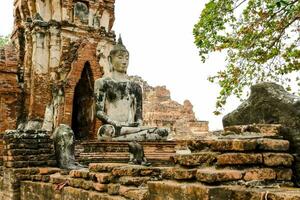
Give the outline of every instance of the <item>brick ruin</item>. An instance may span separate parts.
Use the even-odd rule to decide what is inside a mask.
[[[101,77],[105,71],[105,66],[101,66],[98,61],[104,56],[103,48],[109,49],[113,45],[115,36],[112,30],[114,19],[114,0],[76,1],[68,0],[63,2],[56,0],[50,1],[34,0],[15,0],[14,5],[14,29],[11,36],[12,44],[1,49],[0,72],[2,86],[0,98],[2,115],[0,131],[2,132],[8,129],[14,129],[18,126],[31,126],[42,127],[50,131],[60,123],[64,123],[72,126],[72,122],[81,110],[73,109],[73,105],[84,108],[88,112],[84,118],[87,118],[77,127],[72,127],[76,130],[82,128],[82,124],[87,123],[89,127],[84,136],[77,136],[85,138],[93,138],[94,130],[99,126],[91,113],[93,109],[93,102],[92,93],[94,80]],[[97,45],[100,51],[97,55]],[[81,92],[85,89],[90,92]]]
[[[134,75],[131,79],[138,82],[142,85],[143,89],[143,101],[144,111],[143,116],[145,125],[157,127],[169,127],[171,131],[171,138],[177,140],[189,139],[205,135],[209,132],[208,121],[200,121],[196,118],[193,110],[193,106],[189,100],[185,100],[182,105],[175,101],[171,99],[170,91],[164,86],[160,86],[152,87],[145,81],[140,77]]]
[[[46,199],[69,200],[73,199],[142,200],[157,200],[164,199],[187,200],[193,199],[222,200],[228,199],[235,200],[259,200],[263,199],[272,200],[292,200],[300,198],[300,191],[292,186],[293,173],[292,169],[294,160],[293,156],[289,153],[289,142],[281,138],[280,125],[256,125],[252,126],[242,126],[228,127],[226,131],[218,134],[212,134],[201,140],[193,140],[155,144],[144,143],[147,158],[156,153],[156,159],[161,160],[158,156],[169,151],[168,163],[163,164],[155,162],[150,168],[138,165],[130,165],[118,160],[114,163],[121,155],[128,159],[128,151],[120,152],[123,144],[118,144],[99,142],[93,146],[87,145],[83,146],[82,154],[90,152],[90,159],[103,148],[111,157],[110,162],[98,163],[91,162],[86,169],[66,171],[55,167],[55,160],[53,160],[53,145],[48,134],[42,131],[7,131],[4,137],[4,168],[0,175],[0,194],[3,200],[14,199],[30,200],[35,199]],[[190,149],[192,153],[175,153],[174,146],[184,146]],[[100,155],[103,162],[105,154]],[[120,154],[114,158],[113,153]]]
[[[126,164],[129,158],[127,142],[102,142],[94,140],[96,131],[101,124],[94,116],[93,82],[109,71],[107,57],[115,42],[115,35],[112,29],[114,21],[114,0],[14,0],[15,25],[12,35],[12,43],[0,49],[0,141],[0,200],[60,199],[65,200],[77,199],[138,200],[156,200],[167,199],[184,200],[193,199],[224,200],[228,199],[237,200],[247,199],[285,200],[300,199],[300,191],[294,187],[293,177],[294,157],[289,151],[290,143],[282,137],[280,125],[251,125],[228,127],[223,132],[213,133],[208,132],[208,122],[196,120],[190,101],[185,101],[183,106],[171,100],[169,91],[164,87],[152,87],[137,77],[144,87],[145,121],[147,125],[159,125],[168,126],[178,134],[176,140],[160,142],[142,142],[145,153],[152,166],[148,167]],[[76,146],[76,160],[88,167],[83,169],[70,171],[57,168],[52,139],[51,137],[53,129],[62,123],[69,125],[74,131],[78,142]]]

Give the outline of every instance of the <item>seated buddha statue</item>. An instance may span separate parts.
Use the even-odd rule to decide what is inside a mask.
[[[129,62],[129,52],[123,44],[120,37],[118,41],[110,53],[108,59],[112,69],[111,73],[95,81],[95,87],[94,89],[96,101],[96,115],[98,119],[102,121],[103,125],[99,129],[97,135],[99,140],[118,141],[148,141],[163,140],[167,138],[169,132],[166,128],[148,127],[143,126],[142,114],[143,112],[143,98],[141,86],[137,83],[130,80],[127,74],[127,70]]]

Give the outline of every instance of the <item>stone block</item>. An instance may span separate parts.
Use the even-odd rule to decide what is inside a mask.
[[[50,177],[50,182],[54,184],[60,184],[64,182],[67,182],[70,177],[69,176],[68,177],[66,172],[66,175],[63,175],[60,173],[54,173],[56,174],[51,174]]]
[[[107,188],[108,188],[107,184],[97,183],[93,183],[93,186],[94,190],[98,191],[99,192],[107,192]]]
[[[87,190],[89,190],[94,188],[93,183],[92,181],[88,181],[83,179],[70,178],[69,180],[68,178],[68,185],[72,187],[79,188]]]
[[[61,169],[59,168],[53,168],[45,167],[43,168],[38,168],[39,172],[38,173],[42,175],[47,175],[56,173],[61,171]]]
[[[188,169],[178,168],[174,168],[173,172],[174,176],[173,178],[177,180],[185,180],[194,179],[196,174],[197,169]]]
[[[217,170],[213,168],[206,168],[204,169],[198,169],[196,173],[196,177],[198,181],[208,183],[216,183],[230,181],[236,181],[242,179],[243,175],[242,171],[236,170],[222,169],[224,170]]]
[[[257,144],[256,140],[236,139],[218,139],[220,140],[215,140],[211,142],[210,148],[215,151],[222,151],[220,152],[227,151],[248,151],[255,150],[257,145]]]
[[[262,154],[254,153],[225,153],[218,156],[217,157],[217,165],[243,165],[254,164],[254,165],[258,164],[262,164],[263,160],[262,158]]]
[[[233,132],[236,134],[240,134],[246,132],[255,132],[259,133],[263,136],[280,136],[280,131],[281,125],[273,124],[253,124],[251,125],[244,125],[226,126],[224,127],[224,131],[227,132]]]
[[[23,198],[20,198],[26,200],[33,199],[45,200],[50,199],[55,199],[55,194],[54,192],[51,184],[38,182],[24,181],[21,184],[20,189],[21,197]]]
[[[284,152],[289,150],[289,146],[290,144],[288,140],[272,139],[267,138],[257,139],[258,146],[257,147],[258,150],[269,151],[277,151]]]
[[[292,179],[293,173],[292,169],[275,169],[276,173],[276,179],[280,181],[291,181]]]
[[[127,166],[127,164],[121,163],[93,163],[89,164],[89,171],[94,172],[111,172],[114,168],[118,167]]]
[[[89,170],[87,169],[81,169],[79,170],[71,170],[69,174],[71,178],[79,178],[88,179],[89,177]]]
[[[212,140],[188,140],[187,145],[189,149],[193,152],[197,152],[210,150],[209,149],[210,145],[210,141]]]
[[[269,194],[265,195],[267,196],[267,200],[300,200],[300,190],[296,189],[292,189],[292,190],[273,191],[267,193]]]
[[[175,167],[161,167],[161,177],[164,179],[173,179],[174,177],[174,172],[173,174],[174,168]]]
[[[161,172],[160,168],[156,167],[146,167],[138,165],[126,165],[128,166],[118,167],[114,168],[111,173],[112,173],[113,176],[158,176]]]
[[[132,200],[148,200],[148,191],[145,187],[144,189],[142,188],[128,187],[124,186],[120,186],[119,193],[119,195],[123,196]]]
[[[43,182],[49,182],[50,180],[50,176],[48,175],[32,175],[30,178],[32,179],[26,179],[29,180]]]
[[[173,181],[160,181],[156,182],[148,182],[149,198],[151,200],[163,200],[167,199],[182,200],[199,200],[208,200],[208,189],[206,186],[196,183],[180,183]]]
[[[209,200],[259,200],[263,199],[265,193],[263,191],[247,189],[243,187],[237,186],[218,186],[220,187],[216,187],[210,188],[209,193]]]
[[[113,195],[118,195],[119,193],[120,188],[120,184],[111,184],[113,183],[107,185],[107,190],[108,194]]]
[[[256,181],[254,180],[260,181],[271,180],[275,180],[276,178],[276,171],[274,169],[268,168],[256,168],[258,169],[253,169],[247,170],[245,171],[244,180],[247,181]]]
[[[120,177],[118,181],[120,184],[130,186],[134,186],[138,187],[142,185],[146,185],[149,180],[150,182],[151,178],[149,177],[136,177],[126,176],[122,176],[124,177]]]
[[[294,160],[293,156],[289,154],[285,153],[264,153],[263,155],[264,165],[269,166],[291,166]]]
[[[198,152],[200,153],[196,153],[177,155],[174,156],[174,162],[183,166],[200,166],[198,165],[205,166],[209,166],[213,164],[216,160],[218,153],[212,152]]]
[[[118,196],[111,196],[106,193],[95,192],[90,190],[89,191],[81,189],[69,187],[63,187],[60,191],[56,191],[51,183],[32,182],[30,181],[23,181],[21,184],[21,194],[22,200],[32,200],[36,199],[43,200],[61,200],[59,199],[68,200],[80,199],[107,200],[126,200],[125,198]]]
[[[109,183],[112,179],[112,177],[110,173],[94,173],[90,172],[89,175],[90,179],[99,183],[103,183],[101,184],[106,183],[106,184]]]

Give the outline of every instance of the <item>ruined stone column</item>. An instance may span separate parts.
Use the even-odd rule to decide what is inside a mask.
[[[36,27],[33,33],[33,48],[32,61],[31,84],[30,99],[29,116],[29,120],[43,119],[45,111],[46,106],[51,96],[50,94],[49,77],[49,58],[50,54],[49,49],[49,34],[46,30],[41,27]]]

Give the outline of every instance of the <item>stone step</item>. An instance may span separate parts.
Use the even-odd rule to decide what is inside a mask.
[[[139,165],[125,165],[127,166],[116,167],[111,171],[112,175],[117,177],[126,176],[159,176],[161,173],[161,169],[158,167],[147,167]]]
[[[208,139],[198,140],[192,140],[188,142],[188,146],[191,150],[195,152],[198,151],[204,151],[208,149],[212,151],[223,152],[228,152],[226,151],[232,152],[236,151],[238,152],[253,151],[260,152],[266,151],[283,152],[287,152],[289,149],[289,142],[288,140],[278,139],[274,139],[261,137],[253,138],[241,138],[241,136],[235,135],[234,136],[229,138],[219,137],[213,137]]]
[[[158,178],[146,177],[137,177],[127,176],[123,176],[119,178],[117,182],[121,184],[121,185],[130,186],[140,187],[141,186],[146,186],[148,181],[151,181],[158,180]]]
[[[173,158],[172,156],[174,164],[178,164],[182,166],[193,167],[200,166],[209,166],[213,165],[216,161],[219,154],[220,153],[212,152],[198,152],[200,153],[182,154],[176,154]]]
[[[97,200],[95,199],[116,200],[125,200],[129,199],[121,196],[116,196],[110,195],[102,191],[98,191],[98,190],[95,191],[72,187],[67,187],[68,185],[63,186],[60,188],[58,188],[58,185],[54,185],[51,183],[32,182],[30,181],[23,181],[19,184],[21,184],[21,188],[20,188],[22,199],[56,199],[80,199],[82,200],[86,199],[90,199]]]
[[[132,187],[125,186],[118,184],[109,184],[108,187],[108,194],[111,195],[117,195],[122,196],[131,200],[146,200],[150,199],[147,197],[149,196],[148,189],[147,187],[139,187],[139,188],[130,186]]]
[[[128,164],[120,163],[93,163],[89,164],[89,171],[94,172],[110,172],[115,168],[117,167],[128,166]]]
[[[240,170],[232,169],[218,169],[211,167],[207,168],[197,169],[195,176],[198,181],[204,183],[216,185],[220,184],[222,182],[229,182],[226,184],[236,184],[240,180],[239,184],[246,185],[250,182],[255,182],[268,185],[268,183],[263,182],[271,181],[274,183],[280,184],[282,182],[290,182],[292,178],[292,170],[287,168],[278,168],[274,169],[270,168],[252,168]]]
[[[173,181],[156,181],[154,182],[148,182],[149,196],[149,200],[156,200],[167,199],[181,200],[186,199],[190,199],[223,200],[246,200],[253,199],[262,200],[260,199],[269,200],[296,200],[300,199],[300,188],[278,188],[280,189],[272,188],[249,188],[242,186],[207,186],[200,183],[179,182]]]
[[[204,183],[217,184],[221,182],[234,181],[240,180],[243,178],[244,172],[239,170],[235,170],[225,169],[218,170],[214,168],[206,168],[202,169],[198,169],[196,172],[196,177],[197,181],[204,182]]]
[[[282,166],[287,167],[291,166],[294,160],[293,156],[287,153],[223,153],[225,154],[218,155],[217,158],[217,165],[262,165],[275,167],[276,166]]]
[[[205,151],[201,152],[188,154],[178,154],[172,157],[174,164],[178,164],[185,167],[209,166],[216,165],[214,164],[221,165],[260,165],[262,164],[269,167],[278,166],[283,166],[287,167],[291,166],[294,160],[293,155],[286,153],[273,152],[257,153],[244,153],[240,152],[230,153],[206,152]]]
[[[119,193],[119,195],[132,200],[148,200],[149,193],[148,192],[148,188],[138,188],[132,187],[120,186]]]
[[[256,132],[263,136],[280,136],[280,133],[281,125],[277,124],[252,124],[248,125],[240,125],[230,126],[224,127],[224,131],[227,132],[233,132],[233,133],[241,135],[246,132]]]

